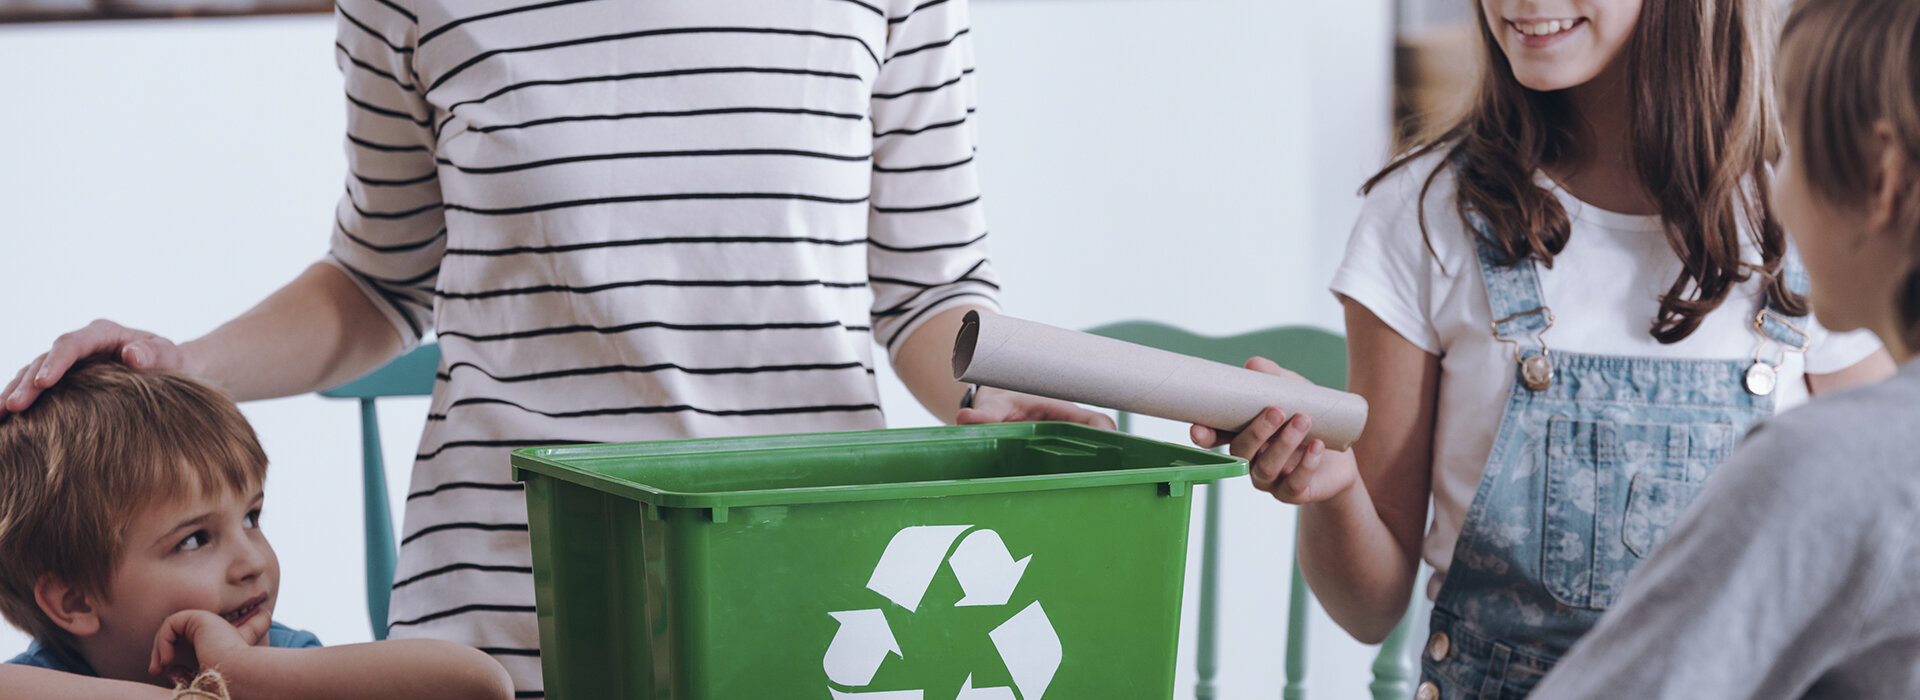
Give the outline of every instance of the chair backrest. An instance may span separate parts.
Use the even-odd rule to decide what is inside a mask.
[[[1128,321],[1091,328],[1089,333],[1237,366],[1256,355],[1266,357],[1319,385],[1340,390],[1345,388],[1347,365],[1344,339],[1335,333],[1308,327],[1276,327],[1225,337],[1206,337],[1156,321]],[[1196,699],[1209,700],[1217,696],[1213,683],[1218,667],[1214,652],[1217,643],[1218,549],[1216,534],[1220,528],[1222,500],[1214,484],[1207,487],[1200,577]],[[1305,696],[1306,647],[1310,593],[1296,557],[1293,566],[1288,622],[1283,699],[1302,700]],[[1413,665],[1406,648],[1407,623],[1405,619],[1383,645],[1372,669],[1376,677],[1369,687],[1376,700],[1407,698],[1411,692]],[[1122,412],[1115,421],[1122,431],[1129,430],[1132,417]]]
[[[366,586],[369,620],[375,639],[385,639],[387,634],[388,603],[397,563],[397,545],[386,488],[386,477],[375,401],[379,398],[393,396],[424,396],[432,393],[440,361],[438,344],[426,343],[359,379],[318,393],[324,397],[357,399],[360,407],[361,429],[364,528],[366,559]]]

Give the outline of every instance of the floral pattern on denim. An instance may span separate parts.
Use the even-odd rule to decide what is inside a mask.
[[[1538,391],[1529,389],[1516,370],[1492,450],[1454,551],[1450,570],[1435,601],[1431,630],[1450,637],[1447,654],[1437,660],[1423,654],[1423,680],[1437,685],[1441,698],[1521,698],[1619,595],[1630,570],[1658,544],[1747,428],[1773,411],[1772,395],[1755,395],[1744,390],[1744,374],[1752,359],[1692,360],[1603,356],[1551,350],[1551,311],[1544,305],[1534,261],[1502,267],[1482,240],[1479,262],[1496,322],[1491,332],[1515,344],[1517,360],[1544,355],[1553,367],[1551,384]],[[1791,326],[1805,327],[1802,318],[1779,316],[1782,324],[1764,323],[1757,335],[1777,343],[1793,343]],[[1787,260],[1789,284],[1805,281],[1796,257]],[[1472,215],[1469,220],[1486,236],[1484,220]]]

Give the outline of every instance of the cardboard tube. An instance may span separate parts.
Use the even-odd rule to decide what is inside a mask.
[[[1244,429],[1268,405],[1311,416],[1314,424],[1307,437],[1321,439],[1329,449],[1346,450],[1363,430],[1368,410],[1366,400],[1357,395],[1198,358],[1001,315],[970,312],[965,316],[954,347],[953,367],[956,380],[1238,432]]]

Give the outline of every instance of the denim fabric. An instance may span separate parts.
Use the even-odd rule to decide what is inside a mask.
[[[1489,458],[1454,551],[1451,568],[1437,596],[1431,622],[1432,631],[1449,635],[1445,654],[1437,660],[1423,653],[1423,680],[1436,684],[1443,698],[1522,698],[1619,595],[1629,571],[1661,541],[1710,475],[1753,423],[1773,413],[1773,397],[1746,392],[1742,378],[1753,359],[1691,360],[1601,356],[1552,350],[1541,342],[1549,320],[1533,260],[1506,267],[1493,262],[1493,249],[1480,241],[1480,263],[1499,337],[1516,343],[1521,359],[1545,354],[1553,366],[1552,384],[1537,392],[1529,389],[1516,371]],[[1785,323],[1758,328],[1754,338],[1800,346],[1800,339]],[[1788,259],[1789,281],[1805,283],[1796,257]],[[1475,215],[1469,220],[1486,237],[1486,223]],[[1804,318],[1779,317],[1804,329]]]

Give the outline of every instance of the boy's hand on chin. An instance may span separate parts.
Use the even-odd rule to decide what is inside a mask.
[[[218,668],[254,646],[265,642],[270,623],[265,614],[255,614],[244,627],[237,628],[220,616],[206,610],[187,610],[173,614],[165,620],[156,636],[148,673],[158,677],[164,677],[177,684],[188,682],[205,669]]]

